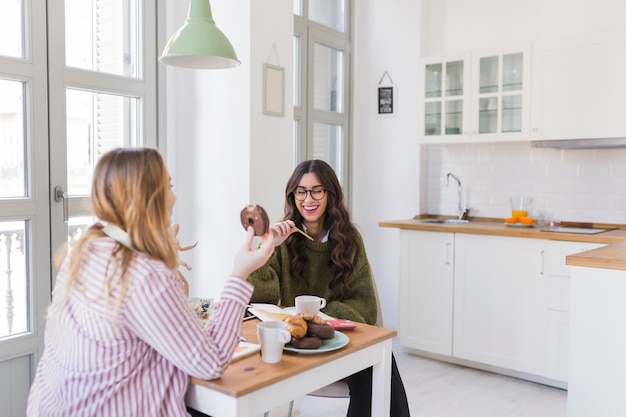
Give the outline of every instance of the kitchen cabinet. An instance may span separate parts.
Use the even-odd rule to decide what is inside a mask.
[[[626,402],[623,395],[626,390],[626,363],[623,359],[626,348],[626,327],[623,322],[626,315],[626,258],[626,247],[622,242],[604,250],[588,252],[575,256],[569,257],[567,261],[572,265],[571,282],[571,305],[570,332],[571,348],[567,402],[568,417],[586,417],[590,416],[617,417],[626,416]]]
[[[514,48],[489,50],[473,54],[473,64],[472,83],[473,93],[471,101],[472,112],[471,129],[471,141],[484,142],[511,141],[528,139],[529,130],[530,102],[530,57],[529,48],[515,47]]]
[[[422,138],[421,143],[437,143],[441,144],[465,142],[469,140],[470,120],[469,102],[470,71],[469,66],[471,62],[469,53],[442,57],[431,57],[423,58],[420,62],[420,100],[422,104],[418,117],[418,122]]]
[[[425,231],[401,230],[399,318],[398,339],[403,347],[427,354],[436,354],[438,358],[454,362],[518,372],[518,376],[561,387],[567,382],[569,335],[569,268],[565,264],[565,256],[603,246],[603,244],[528,238]]]
[[[489,236],[457,234],[455,247],[454,334],[453,356],[499,367],[538,375],[542,375],[543,349],[546,323],[545,314],[545,284],[541,278],[544,252],[544,240],[509,237],[494,238]]]
[[[566,256],[605,246],[604,244],[582,242],[548,241],[545,268],[545,276],[547,287],[547,322],[545,343],[546,349],[546,356],[545,377],[563,382],[568,380],[569,337],[570,285],[571,268],[565,264]]]
[[[495,141],[507,141],[528,139],[529,129],[530,55],[528,47],[514,46],[514,47],[483,50],[459,55],[422,58],[420,62],[420,100],[422,104],[418,119],[420,143],[434,143],[438,144]]]
[[[582,38],[572,38],[534,42],[533,47],[531,139],[538,140],[592,139],[626,137],[626,78],[626,31],[620,31],[586,35]]]
[[[401,242],[400,273],[404,278],[400,280],[399,319],[399,341],[404,346],[448,356],[452,356],[452,315],[453,309],[454,233],[416,232],[401,230],[400,235]]]

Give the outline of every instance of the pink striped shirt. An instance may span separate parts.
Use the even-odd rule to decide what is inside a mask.
[[[206,379],[219,378],[225,370],[238,343],[243,314],[253,291],[252,285],[238,277],[229,277],[214,310],[209,324],[205,326],[188,305],[180,279],[159,261],[140,255],[134,257],[127,271],[129,287],[120,312],[118,326],[112,320],[120,290],[116,287],[112,290],[105,309],[105,279],[111,266],[111,254],[117,243],[109,238],[102,238],[92,243],[84,253],[80,275],[84,283],[84,292],[72,289],[68,298],[47,320],[44,349],[28,399],[27,416],[187,416],[184,400],[190,376]],[[60,299],[67,278],[68,264],[67,259],[58,275],[51,306]]]

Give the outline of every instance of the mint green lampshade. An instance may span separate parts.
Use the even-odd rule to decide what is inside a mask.
[[[215,24],[212,15],[209,0],[191,0],[187,19],[185,23],[168,41],[159,60],[167,65],[198,69],[219,69],[237,67],[240,63],[230,42],[223,33]]]

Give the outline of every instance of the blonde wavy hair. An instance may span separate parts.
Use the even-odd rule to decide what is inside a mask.
[[[113,287],[119,286],[120,294],[115,305],[115,317],[119,312],[128,288],[125,272],[132,258],[138,252],[161,261],[174,271],[178,265],[178,252],[169,234],[170,218],[167,207],[167,193],[170,186],[170,180],[163,158],[157,150],[149,148],[116,148],[102,155],[95,168],[92,185],[91,206],[93,213],[99,220],[118,227],[127,232],[133,250],[120,244],[113,254],[113,267],[106,281],[105,305]],[[72,245],[68,253],[70,257],[69,270],[63,298],[66,299],[72,286],[84,291],[86,284],[80,274],[82,255],[92,241],[105,236],[102,224],[96,223],[85,231]],[[55,261],[58,268],[66,254],[61,252]],[[121,268],[121,274],[116,274],[117,268]]]

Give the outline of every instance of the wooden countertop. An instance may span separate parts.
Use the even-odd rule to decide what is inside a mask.
[[[621,270],[626,270],[626,242],[619,242],[606,247],[591,250],[576,254],[570,255],[566,257],[566,265],[606,269]]]
[[[584,223],[562,222],[561,226],[596,228],[616,228],[616,229],[592,235],[583,234],[552,232],[542,232],[538,226],[530,227],[512,227],[505,225],[503,219],[487,219],[483,218],[471,219],[469,223],[454,224],[424,223],[423,220],[427,218],[439,218],[441,217],[425,215],[409,219],[390,221],[383,221],[379,223],[379,227],[396,228],[408,230],[460,233],[510,237],[515,237],[608,244],[608,246],[566,256],[566,265],[619,270],[626,270],[626,225]]]
[[[626,241],[626,225],[620,225],[562,222],[561,226],[596,228],[618,228],[593,235],[555,232],[542,232],[538,226],[528,227],[513,227],[505,225],[503,219],[470,219],[469,223],[454,224],[424,223],[424,217],[417,217],[412,219],[385,221],[378,222],[380,227],[395,228],[410,230],[444,232],[514,237],[556,240],[610,244]]]

